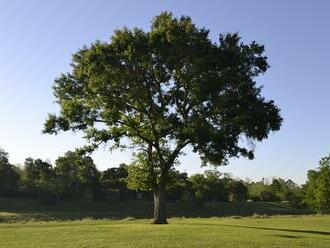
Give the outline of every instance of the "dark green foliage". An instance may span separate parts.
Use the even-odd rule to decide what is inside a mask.
[[[173,150],[167,161],[173,163],[178,152],[186,145],[190,144],[201,154],[203,161],[215,164],[223,164],[227,157],[241,155],[253,158],[253,152],[238,146],[238,138],[243,135],[251,139],[261,140],[266,137],[269,131],[279,129],[281,121],[278,108],[270,101],[266,101],[260,94],[261,88],[256,86],[253,78],[266,71],[268,67],[263,47],[254,42],[249,45],[242,44],[237,34],[221,35],[218,44],[212,43],[208,38],[208,30],[196,28],[189,17],[174,19],[171,14],[165,13],[155,18],[151,31],[147,33],[138,29],[131,30],[125,29],[116,31],[110,43],[95,42],[92,46],[83,48],[73,56],[72,72],[57,79],[54,85],[54,92],[61,109],[60,116],[50,116],[45,125],[45,132],[56,133],[61,130],[83,130],[91,141],[99,142],[111,140],[117,142],[123,137],[131,138],[140,145],[151,143],[158,156],[165,156],[163,149],[154,147],[170,139],[177,141],[178,148]],[[96,122],[105,124],[96,128]]]
[[[91,157],[79,154],[78,152],[72,152],[68,151],[64,156],[58,158],[55,163],[56,165],[55,169],[56,179],[56,183],[57,191],[60,195],[60,197],[65,199],[76,198],[97,198],[98,196],[100,184],[100,174],[95,165]]]
[[[4,150],[0,148],[0,195],[5,196],[15,195],[17,193],[20,181],[19,169],[9,163],[8,155]]]
[[[235,180],[230,180],[228,184],[229,201],[234,202],[238,202],[245,201],[247,198],[248,193],[248,189],[246,185],[241,181]]]
[[[308,178],[307,182],[304,188],[306,202],[310,207],[318,212],[322,213],[326,213],[330,212],[330,155],[325,157],[320,160],[318,170],[309,170],[307,174]]]
[[[8,153],[6,151],[1,148],[0,149],[0,165],[5,165],[9,164]]]
[[[264,202],[275,202],[280,200],[280,199],[276,194],[271,191],[261,191],[260,194],[260,200]]]
[[[47,185],[44,184],[44,185],[39,186],[37,189],[37,199],[38,199],[40,203],[48,205],[49,204],[54,204],[59,198],[59,196],[53,184]]]
[[[248,183],[248,195],[249,199],[253,200],[254,201],[260,201],[260,193],[268,188],[268,185],[265,184],[263,180],[262,181],[256,182],[252,182]]]
[[[31,158],[27,158],[25,161],[24,166],[22,171],[24,186],[25,184],[27,190],[31,192],[36,192],[37,188],[42,188],[47,184],[53,183],[54,177],[54,172],[51,164],[40,159],[35,160]]]
[[[270,186],[271,190],[283,201],[287,201],[293,206],[299,207],[298,206],[303,204],[303,200],[302,191],[301,187],[300,187],[290,179],[286,181],[280,178],[276,179],[273,179],[272,183]]]
[[[228,184],[231,179],[227,175],[223,175],[217,171],[206,171],[205,174],[198,174],[192,175],[189,179],[192,189],[194,193],[195,199],[200,206],[202,201],[228,201],[229,193],[227,189]]]
[[[171,201],[191,201],[193,194],[191,190],[192,185],[188,178],[188,177],[187,173],[182,173],[176,170],[171,170],[170,175],[170,181],[168,185],[166,195],[168,200]]]
[[[248,193],[248,189],[246,185],[242,181],[231,178],[228,174],[222,174],[218,171],[214,170],[212,171],[207,171],[203,174],[198,174],[192,175],[189,179],[193,193],[195,197],[196,202],[200,205],[206,201],[237,202],[246,201]]]
[[[279,178],[273,178],[271,181],[267,183],[267,180],[264,179],[258,182],[247,183],[248,191],[248,197],[255,201],[269,201],[273,202],[284,201],[295,207],[303,207],[303,201],[302,188],[295,183],[291,180],[286,180]]]
[[[58,194],[56,190],[55,177],[55,173],[51,164],[40,159],[27,158],[25,161],[24,166],[21,171],[22,179],[22,186],[20,192],[22,196],[27,197],[37,198],[41,203],[46,204],[51,204],[57,201],[58,197]]]
[[[114,198],[116,193],[119,194],[118,198],[123,199],[129,199],[136,198],[137,193],[136,192],[129,189],[127,185],[128,169],[128,165],[124,164],[120,164],[118,168],[110,168],[106,170],[101,173],[101,183],[105,191],[108,196],[108,198]]]

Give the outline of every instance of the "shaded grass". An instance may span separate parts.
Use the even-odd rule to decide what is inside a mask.
[[[40,205],[36,200],[8,198],[0,198],[0,222],[12,222],[34,220],[77,220],[85,218],[89,218],[102,219],[106,218],[111,219],[122,219],[128,217],[140,219],[152,218],[152,203],[149,201],[140,201],[102,202],[86,201],[60,202],[50,205]],[[212,202],[205,203],[204,207],[199,207],[190,202],[181,202],[177,203],[167,203],[167,212],[169,217],[211,217],[216,216],[220,217],[227,216],[236,216],[237,219],[243,216],[254,216],[258,218],[263,218],[272,215],[289,215],[310,214],[311,212],[305,209],[295,209],[283,204],[255,202],[230,203]]]

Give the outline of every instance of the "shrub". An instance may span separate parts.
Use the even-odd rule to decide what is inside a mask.
[[[270,191],[262,191],[260,194],[260,200],[264,202],[275,202],[280,200],[278,196],[272,192]]]

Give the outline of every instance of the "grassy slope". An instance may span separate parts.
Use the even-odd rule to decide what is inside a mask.
[[[36,201],[19,199],[5,198],[0,198],[0,212],[7,212],[7,214],[0,214],[0,222],[4,222],[12,220],[27,219],[34,217],[41,220],[54,219],[66,220],[71,219],[78,219],[90,217],[99,218],[109,218],[118,219],[130,216],[137,218],[151,218],[152,210],[152,203],[145,201],[111,202],[65,202],[48,205],[39,205]],[[225,216],[250,216],[256,213],[260,214],[275,215],[302,214],[308,214],[308,210],[297,210],[284,205],[271,203],[259,203],[255,202],[247,203],[224,203],[214,202],[207,203],[202,207],[197,207],[190,203],[185,202],[181,203],[169,203],[167,208],[168,216],[173,217],[202,217]],[[9,217],[11,212],[15,216]]]
[[[180,218],[170,219],[170,225],[151,225],[149,220],[119,221],[109,220],[91,220],[56,222],[33,222],[22,224],[0,224],[0,247],[24,248],[29,247],[80,247],[109,247],[113,248],[120,247],[132,247],[136,248],[145,247],[189,247],[193,248],[208,247],[215,247],[230,248],[234,247],[255,248],[282,247],[330,248],[330,216],[297,216],[290,217],[252,218],[253,217],[237,218]]]

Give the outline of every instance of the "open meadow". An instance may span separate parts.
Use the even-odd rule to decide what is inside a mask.
[[[169,225],[152,225],[152,203],[148,201],[97,202],[93,201],[72,201],[60,202],[50,205],[42,205],[35,200],[8,198],[0,198],[0,247],[18,248],[47,247],[135,247],[228,247],[287,247],[330,248],[330,216],[326,215],[318,216],[312,215],[305,209],[295,209],[279,203],[246,202],[234,203],[209,202],[200,207],[188,202],[174,203],[168,203]]]
[[[151,225],[151,220],[145,219],[140,220],[129,218],[122,220],[98,220],[86,219],[78,221],[25,222],[25,223],[0,224],[0,247],[24,248],[41,247],[109,247],[113,248],[120,247],[197,247],[220,247],[224,248],[235,247],[249,247],[253,248],[264,247],[283,247],[330,248],[330,216],[284,216],[264,217],[259,216],[255,217],[193,218],[169,218],[169,225]]]

